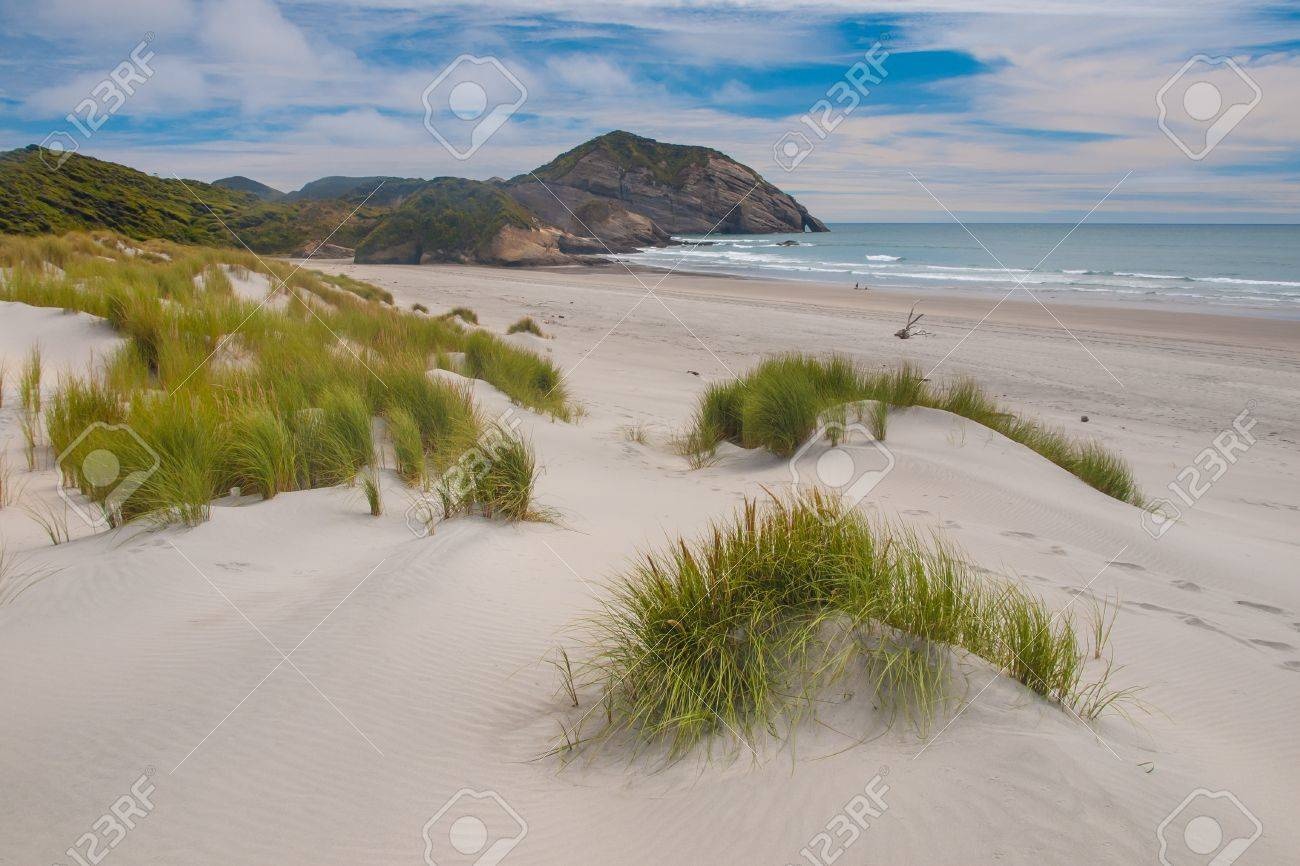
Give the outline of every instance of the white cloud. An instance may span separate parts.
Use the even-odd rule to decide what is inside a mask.
[[[1154,91],[1187,57],[1208,45],[1235,52],[1288,37],[1246,3],[1200,0],[1156,5],[1090,0],[999,0],[978,5],[954,0],[855,3],[603,4],[548,2],[438,8],[393,0],[346,5],[308,0],[283,8],[267,0],[137,0],[108,6],[53,0],[31,16],[9,15],[15,34],[62,47],[34,76],[27,62],[18,81],[2,81],[0,92],[19,99],[18,118],[60,118],[123,56],[146,29],[157,31],[158,73],[85,150],[149,170],[210,178],[241,172],[289,189],[322,174],[511,175],[535,166],[591,135],[621,127],[668,140],[716,146],[798,193],[817,214],[834,219],[865,215],[942,219],[944,215],[905,172],[913,169],[970,215],[1061,214],[1085,210],[1127,170],[1135,173],[1101,216],[1204,212],[1208,217],[1295,212],[1299,203],[1293,163],[1300,133],[1300,63],[1292,52],[1242,58],[1265,92],[1264,101],[1205,163],[1192,165],[1155,125]],[[773,166],[771,145],[793,121],[752,117],[772,95],[747,77],[796,64],[848,62],[831,24],[851,11],[853,21],[889,20],[896,50],[962,51],[984,61],[991,71],[927,86],[961,96],[969,107],[944,113],[882,110],[869,99],[790,177]],[[525,122],[511,121],[469,165],[451,160],[423,131],[420,93],[445,62],[463,51],[496,51],[530,86]],[[235,111],[239,120],[196,136],[184,118],[197,110]],[[132,134],[130,119],[179,118],[165,141]],[[1291,174],[1223,176],[1215,170],[1291,159]],[[1083,141],[1026,134],[1025,128],[1105,135]],[[667,83],[657,72],[700,76],[699,92]],[[892,87],[917,92],[918,85],[899,78],[877,88],[883,99]],[[563,53],[543,55],[531,46],[562,40]],[[709,77],[723,63],[726,77]]]

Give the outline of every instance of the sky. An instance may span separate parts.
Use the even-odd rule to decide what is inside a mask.
[[[79,152],[157,174],[209,180],[240,173],[287,191],[324,175],[509,177],[533,168],[594,135],[621,128],[664,141],[712,146],[753,167],[826,221],[987,221],[1092,221],[1300,222],[1300,8],[1293,4],[1194,0],[1121,3],[1104,0],[1012,0],[827,3],[580,3],[293,2],[259,0],[0,0],[0,150],[69,137]],[[517,80],[524,101],[468,159],[456,159],[426,127],[425,91],[451,65],[454,73],[434,90],[433,101],[465,71],[456,58],[493,58],[512,78],[480,65],[500,80],[484,91],[493,102]],[[879,70],[853,88],[851,71],[878,42]],[[778,147],[793,132],[800,161],[788,172]]]

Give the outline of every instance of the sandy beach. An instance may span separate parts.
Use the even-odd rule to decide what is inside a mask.
[[[390,290],[399,306],[472,307],[490,332],[530,314],[547,335],[509,337],[555,359],[586,415],[568,424],[519,408],[481,380],[472,389],[485,411],[518,417],[543,466],[538,493],[557,521],[509,525],[462,517],[422,539],[407,529],[408,492],[386,471],[387,515],[371,519],[354,489],[330,488],[214,503],[211,520],[195,528],[131,526],[53,546],[22,508],[0,508],[0,531],[25,578],[0,595],[0,724],[11,747],[0,752],[0,863],[72,863],[65,852],[143,778],[151,804],[114,863],[435,863],[455,836],[447,804],[469,788],[507,864],[818,863],[841,814],[864,791],[880,799],[866,828],[834,839],[844,862],[1157,863],[1162,837],[1190,802],[1208,802],[1225,833],[1252,841],[1246,863],[1284,863],[1300,843],[1291,808],[1300,758],[1300,588],[1295,579],[1300,491],[1300,323],[1255,317],[1038,303],[1022,290],[990,313],[986,299],[929,298],[922,303],[924,337],[894,338],[914,298],[824,285],[600,269],[517,270],[310,263]],[[884,724],[866,697],[845,694],[792,739],[735,744],[723,758],[694,757],[668,766],[609,747],[563,762],[548,753],[575,714],[551,662],[558,646],[582,654],[578,621],[598,608],[604,586],[639,550],[700,531],[749,496],[790,484],[787,460],[725,445],[715,465],[692,471],[668,441],[689,422],[701,389],[785,350],[846,354],[869,366],[914,360],[936,380],[970,374],[1013,409],[1103,443],[1130,461],[1141,488],[1154,499],[1225,432],[1246,424],[1253,441],[1164,534],[1149,531],[1149,514],[1099,493],[1022,446],[971,422],[934,410],[902,410],[891,423],[888,444],[896,463],[859,506],[878,517],[947,536],[988,572],[1019,581],[1058,610],[1085,595],[1120,599],[1112,637],[1116,685],[1138,687],[1146,711],[1085,723],[981,665],[963,665],[964,690],[922,739],[905,726]],[[0,353],[14,364],[37,342],[59,351],[50,366],[79,370],[112,340],[91,317],[5,305]],[[0,418],[7,465],[35,496],[56,504],[54,469],[25,472],[13,395],[6,395]]]

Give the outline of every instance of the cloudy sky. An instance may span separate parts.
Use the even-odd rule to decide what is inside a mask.
[[[827,3],[480,3],[465,5],[389,0],[352,3],[252,0],[0,0],[0,150],[41,142],[52,133],[71,133],[81,152],[156,173],[209,180],[241,173],[286,190],[323,175],[514,176],[595,134],[619,128],[670,141],[714,146],[755,167],[827,220],[945,220],[941,204],[971,220],[1075,220],[1113,191],[1092,218],[1098,221],[1300,222],[1300,11],[1295,4],[1192,0],[1121,3],[1104,0],[1012,0]],[[447,65],[463,54],[497,57],[527,88],[527,101],[471,159],[458,162],[426,131],[422,93]],[[774,146],[790,129],[813,135],[800,119],[821,99],[845,92],[845,74],[877,40],[889,54],[884,77],[850,112],[832,111],[833,130],[789,173],[775,163]],[[96,88],[144,39],[151,73],[123,102]],[[1169,79],[1169,123],[1195,153],[1216,123],[1231,130],[1202,160],[1192,160],[1158,127],[1157,95]],[[87,138],[65,118],[88,98],[97,98],[102,125]],[[1222,64],[1177,74],[1197,54],[1232,58],[1242,74]]]

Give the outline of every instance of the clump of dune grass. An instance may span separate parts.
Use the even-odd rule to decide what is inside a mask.
[[[777,356],[763,361],[741,379],[710,385],[701,397],[694,425],[695,454],[703,452],[703,443],[729,441],[746,448],[763,447],[779,455],[789,456],[832,416],[844,416],[846,405],[875,400],[864,417],[874,436],[883,440],[892,408],[919,406],[948,411],[984,425],[1035,451],[1098,490],[1119,500],[1142,506],[1143,499],[1127,463],[1095,441],[1073,439],[1065,433],[1004,409],[969,378],[959,378],[939,387],[928,381],[916,366],[906,363],[884,370],[865,370],[837,354],[824,358],[795,353]]]
[[[19,411],[19,423],[20,431],[23,437],[23,449],[28,472],[34,471],[38,468],[40,448],[40,435],[39,416],[33,411],[25,407]]]
[[[194,396],[181,399],[158,398],[131,406],[128,423],[139,437],[116,437],[110,442],[113,452],[123,466],[145,473],[138,492],[115,506],[109,516],[112,525],[119,525],[136,517],[146,517],[157,523],[179,522],[193,527],[207,520],[210,514],[210,503],[223,489],[222,440],[219,433],[222,418],[219,405],[211,398]]]
[[[545,336],[541,328],[533,318],[525,316],[508,326],[506,334],[525,333],[529,333],[539,337]]]
[[[887,433],[889,409],[889,404],[882,400],[874,400],[867,409],[865,415],[867,424],[872,436],[881,441],[885,441]]]
[[[383,511],[382,492],[382,487],[378,468],[372,464],[360,473],[361,485],[371,516],[377,517],[382,515]]]
[[[242,490],[258,492],[267,500],[280,493],[297,489],[299,476],[294,435],[283,420],[268,406],[249,405],[242,408],[232,420],[230,435],[225,444],[228,451],[225,459],[229,469],[231,482]]]
[[[691,469],[700,469],[711,465],[718,460],[717,449],[722,439],[711,428],[699,426],[698,420],[696,424],[677,434],[672,439],[670,445],[675,454],[686,458]]]
[[[420,428],[410,412],[400,406],[391,406],[387,412],[388,430],[393,449],[398,474],[408,485],[421,485],[427,477],[427,462]]]
[[[440,501],[444,517],[477,513],[487,517],[511,521],[548,520],[549,514],[535,503],[536,457],[531,445],[523,438],[501,425],[490,425],[457,463],[444,472],[433,488]]]
[[[70,540],[69,524],[66,504],[61,502],[56,506],[39,499],[35,499],[23,504],[23,509],[32,521],[38,525],[50,540],[52,545],[56,546]]]
[[[333,383],[322,391],[319,400],[321,413],[322,445],[317,451],[320,456],[319,470],[325,483],[339,483],[349,479],[364,466],[373,461],[374,447],[370,408],[360,390],[355,386],[345,383]]]
[[[603,711],[599,729],[580,740],[597,741],[624,733],[641,744],[662,743],[672,759],[723,733],[750,740],[755,734],[793,728],[800,718],[812,715],[830,686],[872,689],[890,720],[902,715],[921,733],[948,702],[947,672],[955,653],[977,657],[1047,700],[1069,707],[1097,698],[1079,689],[1089,650],[1080,640],[1069,614],[1052,614],[1042,601],[1015,584],[982,579],[947,543],[869,519],[815,490],[797,495],[747,501],[734,517],[716,524],[694,543],[678,538],[662,549],[645,554],[611,586],[609,597],[591,621],[591,656],[568,677],[570,694],[596,690]],[[1095,693],[1108,695],[1104,670]]]
[[[394,416],[403,478],[423,487],[422,464],[444,469],[475,441],[481,426],[469,392],[428,376],[431,366],[466,348],[471,337],[458,322],[394,309],[386,292],[347,277],[330,277],[235,250],[216,250],[159,242],[141,246],[106,231],[53,238],[0,237],[0,266],[9,269],[0,288],[0,299],[77,310],[106,319],[127,341],[89,374],[65,378],[39,407],[39,353],[28,358],[19,392],[29,408],[19,419],[31,468],[38,462],[42,418],[65,483],[103,510],[113,525],[136,519],[193,523],[207,519],[210,501],[236,486],[269,498],[287,491],[355,482],[375,460],[374,419]],[[484,331],[473,335],[474,372],[521,403],[564,418],[571,413],[552,363]],[[245,300],[229,289],[229,276],[245,278],[256,272],[288,301],[274,306]],[[97,450],[112,453],[130,484],[97,485],[84,471],[83,460]]]
[[[394,299],[390,292],[374,285],[341,274],[337,275],[319,274],[320,279],[329,284],[349,292],[366,300],[379,302],[388,305],[392,305]]]
[[[476,312],[470,308],[462,306],[456,306],[442,316],[449,319],[458,318],[467,323],[477,325],[479,322]]]
[[[32,347],[22,367],[19,383],[21,405],[25,412],[35,415],[41,411],[42,405],[42,393],[41,389],[43,372],[42,355],[40,345]]]
[[[428,314],[429,308],[425,305],[418,302],[416,302],[411,305],[411,309],[415,312]]]
[[[624,440],[630,442],[642,445],[648,444],[648,432],[645,424],[638,423],[621,426],[620,432]]]
[[[0,408],[3,408],[6,394],[6,387],[8,375],[8,362],[0,359]]]
[[[1110,636],[1119,608],[1119,598],[1118,593],[1113,604],[1107,600],[1100,600],[1094,595],[1089,595],[1089,620],[1094,649],[1093,658],[1100,659],[1103,648],[1109,644]]]
[[[21,491],[15,484],[13,480],[12,470],[2,450],[0,450],[0,509],[11,506],[16,502]]]
[[[518,403],[543,411],[563,420],[570,419],[571,411],[562,377],[558,369],[546,358],[510,345],[484,332],[469,334],[465,342],[465,367],[468,375],[488,381]]]

